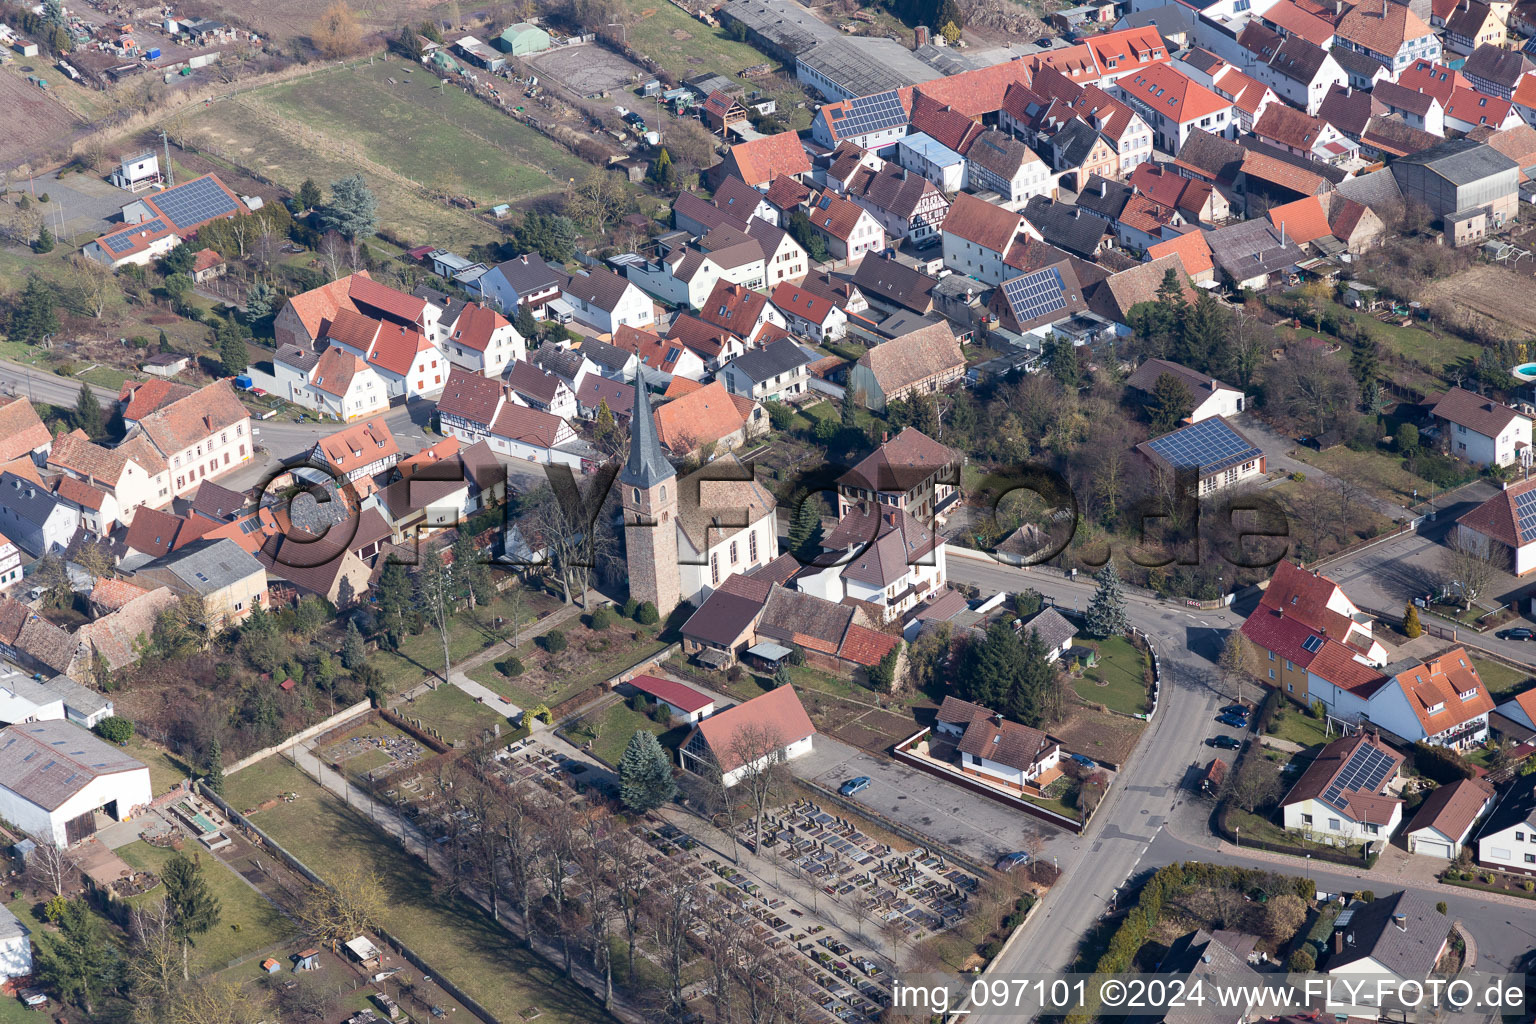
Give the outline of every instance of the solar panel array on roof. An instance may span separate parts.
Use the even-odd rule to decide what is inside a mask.
[[[166,224],[162,219],[157,218],[147,222],[109,236],[103,240],[103,244],[114,254],[125,252],[134,247],[134,237],[141,232],[148,233],[153,233],[165,230]]]
[[[1240,463],[1262,457],[1261,452],[1217,416],[1199,422],[1149,442],[1148,446],[1176,468],[1198,468],[1202,475],[1220,471]]]
[[[1525,543],[1536,539],[1536,491],[1527,491],[1517,495],[1514,500],[1515,511],[1520,542]]]
[[[204,177],[173,187],[150,198],[157,209],[179,227],[191,226],[216,217],[238,211],[238,206],[228,193],[211,177]]]
[[[1310,653],[1315,653],[1320,650],[1323,644],[1323,640],[1321,636],[1313,634],[1304,639],[1301,646],[1306,651]]]
[[[1066,308],[1065,284],[1057,267],[1048,267],[1041,270],[1007,281],[1003,283],[1004,295],[1018,320],[1022,322]]]
[[[836,125],[838,135],[843,136],[876,132],[906,123],[908,117],[895,90],[868,96],[860,97],[849,101],[847,113]]]
[[[1324,801],[1337,805],[1345,792],[1376,792],[1392,770],[1394,759],[1378,748],[1365,743],[1358,747],[1332,782],[1324,795]]]

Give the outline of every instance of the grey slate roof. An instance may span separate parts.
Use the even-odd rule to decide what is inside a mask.
[[[1025,629],[1037,631],[1047,648],[1060,648],[1078,634],[1077,628],[1054,608],[1048,607],[1039,612],[1025,624]]]
[[[1037,228],[1048,244],[1081,256],[1091,258],[1106,233],[1107,225],[1103,219],[1069,204],[1058,202],[1042,196],[1035,196],[1030,198],[1022,212],[1026,219]]]
[[[56,809],[98,777],[146,768],[143,764],[73,723],[65,721],[49,721],[12,725],[0,731],[0,786],[47,810]]]
[[[1297,35],[1290,35],[1278,46],[1268,65],[1277,72],[1294,81],[1309,85],[1316,77],[1328,55],[1321,47]]]
[[[675,470],[664,454],[658,438],[648,389],[645,385],[642,374],[637,371],[634,381],[635,398],[631,420],[631,445],[626,465],[618,477],[620,483],[625,486],[648,489],[676,476]]]
[[[1021,141],[1002,131],[992,129],[977,138],[966,155],[971,162],[1007,180],[1011,180],[1031,152]]]
[[[580,354],[598,364],[609,375],[621,373],[634,357],[633,353],[606,342],[591,338],[583,338],[580,347]]]
[[[1371,57],[1348,49],[1340,45],[1335,44],[1330,49],[1330,54],[1347,73],[1364,78],[1370,78],[1382,69],[1382,65]]]
[[[1398,977],[1425,979],[1435,966],[1440,949],[1446,941],[1450,925],[1448,917],[1438,912],[1430,898],[1417,892],[1407,890],[1377,898],[1371,902],[1354,902],[1346,909],[1354,911],[1345,929],[1345,944],[1343,950],[1330,956],[1326,962],[1328,971],[1370,957]],[[1406,919],[1401,926],[1394,919],[1396,915],[1404,915]]]
[[[10,472],[0,473],[0,504],[15,514],[17,518],[40,527],[45,524],[59,503],[59,499],[46,488]]]
[[[813,360],[802,348],[789,338],[780,338],[767,345],[747,352],[731,360],[731,364],[755,383],[761,383],[781,374],[791,372]]]
[[[84,717],[88,717],[110,706],[111,702],[102,694],[85,686],[67,675],[59,674],[48,680],[45,685],[46,689],[63,700],[66,707],[72,709]]]
[[[1083,209],[1094,213],[1105,220],[1113,222],[1118,220],[1134,192],[1133,187],[1124,182],[1112,181],[1094,173],[1089,178],[1085,186],[1077,196],[1076,205]]]
[[[1060,153],[1058,161],[1062,169],[1075,167],[1087,160],[1094,145],[1101,136],[1100,132],[1079,118],[1072,118],[1051,140]]]
[[[466,300],[425,283],[413,289],[412,296],[426,300],[444,311],[439,318],[440,322],[445,325],[454,323],[465,307],[470,303]]]
[[[1384,169],[1357,176],[1339,184],[1336,189],[1337,194],[1366,206],[1378,215],[1389,221],[1401,211],[1404,205],[1404,199],[1395,177],[1390,170]]]
[[[1493,44],[1485,43],[1478,46],[1467,59],[1461,70],[1463,74],[1473,79],[1483,79],[1512,90],[1522,76],[1536,68],[1529,57],[1517,50],[1508,50]]]
[[[871,253],[862,260],[852,279],[854,285],[867,296],[920,312],[925,311],[932,304],[929,294],[936,283],[935,279],[909,266]]]
[[[1211,248],[1214,262],[1237,282],[1288,268],[1306,257],[1294,241],[1288,239],[1282,244],[1279,234],[1265,219],[1239,223],[1207,233],[1207,241]]]
[[[561,273],[550,267],[538,253],[529,253],[497,265],[494,269],[500,270],[510,286],[521,296],[559,286],[562,278]]]
[[[313,369],[319,360],[319,356],[314,352],[303,349],[296,345],[286,344],[276,349],[274,360],[293,367],[306,373]]]
[[[157,566],[165,568],[199,594],[206,596],[257,573],[264,572],[261,563],[232,540],[222,539],[197,541],[162,558]]]
[[[246,495],[221,486],[210,480],[203,480],[191,502],[192,511],[221,522],[229,521],[248,504]]]
[[[1498,174],[1518,169],[1518,163],[1487,144],[1464,139],[1450,139],[1429,149],[1397,159],[1392,166],[1407,165],[1420,165],[1454,185],[1468,185]]]

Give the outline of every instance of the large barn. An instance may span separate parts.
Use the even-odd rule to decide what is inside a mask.
[[[0,816],[38,839],[69,846],[97,831],[97,812],[119,821],[128,819],[138,808],[149,804],[153,795],[147,766],[76,725],[66,721],[46,721],[12,725],[0,730]]]

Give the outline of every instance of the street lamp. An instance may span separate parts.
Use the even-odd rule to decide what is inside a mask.
[[[1240,849],[1240,826],[1234,825],[1235,844]]]

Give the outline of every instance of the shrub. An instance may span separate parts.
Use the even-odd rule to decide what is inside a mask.
[[[733,683],[740,682],[744,676],[744,672],[740,665],[733,665],[727,672],[727,680]]]
[[[1536,881],[1528,879],[1522,882],[1522,887],[1527,893],[1536,891]]]
[[[1459,780],[1472,778],[1475,773],[1473,767],[1458,753],[1448,748],[1417,742],[1411,747],[1410,754],[1414,770],[1440,784],[1449,784]]]
[[[1444,901],[1438,901],[1436,904],[1436,909],[1439,914],[1446,915],[1448,912],[1448,904]]]
[[[659,613],[655,604],[647,600],[639,606],[636,616],[636,621],[643,625],[653,625],[659,622]]]
[[[989,941],[980,948],[979,953],[984,959],[989,961],[993,959],[1001,952],[1002,944],[1000,940],[993,939]]]
[[[500,663],[499,669],[503,675],[510,677],[516,677],[521,675],[525,671],[525,667],[521,661],[516,656],[509,656]]]
[[[1298,471],[1291,474],[1291,480],[1297,483],[1304,483],[1306,479],[1306,473]]]
[[[652,721],[664,725],[669,725],[672,719],[672,714],[670,708],[665,704],[658,701],[650,710],[648,714]]]
[[[788,659],[792,665],[799,666],[805,664],[805,655],[803,649],[796,645],[792,645],[790,654]]]
[[[96,724],[95,730],[101,737],[109,742],[124,746],[133,736],[135,731],[134,723],[130,719],[114,715],[106,718]]]
[[[538,638],[538,645],[551,654],[562,653],[568,647],[568,640],[564,632],[558,629],[549,631]]]
[[[1310,972],[1316,967],[1316,960],[1311,950],[1303,946],[1294,950],[1289,959],[1289,969],[1294,972]]]
[[[644,693],[638,692],[631,695],[627,702],[628,707],[633,711],[639,713],[645,713],[647,706],[647,699]]]
[[[633,597],[629,597],[624,603],[622,611],[623,617],[632,620],[634,620],[641,604]]]
[[[1423,630],[1416,607],[1411,603],[1406,606],[1404,618],[1403,629],[1405,636],[1411,639],[1415,639],[1422,635]]]
[[[615,619],[613,608],[609,605],[601,605],[590,614],[589,621],[589,627],[594,630],[601,631],[607,630],[613,623]]]
[[[534,719],[543,723],[548,724],[552,721],[552,715],[550,710],[545,704],[539,703],[525,713]]]

